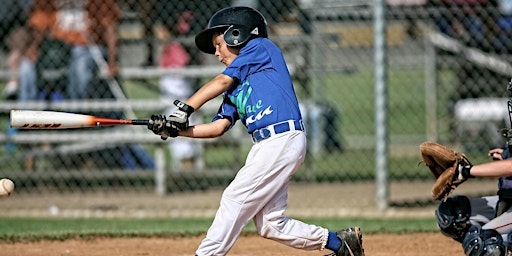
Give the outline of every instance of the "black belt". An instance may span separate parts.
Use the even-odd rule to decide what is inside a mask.
[[[287,121],[275,124],[259,129],[256,130],[251,134],[253,142],[258,142],[266,139],[274,135],[290,131],[303,131],[304,129],[304,125],[302,121],[303,120],[291,120]]]

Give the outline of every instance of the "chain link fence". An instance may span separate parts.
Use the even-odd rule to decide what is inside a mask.
[[[114,205],[121,195],[136,193],[162,195],[152,199],[164,212],[171,213],[174,207],[160,201],[173,196],[208,194],[226,186],[242,165],[252,143],[241,123],[221,138],[205,140],[176,139],[163,141],[143,127],[109,127],[66,130],[18,130],[9,128],[9,110],[14,109],[54,110],[110,117],[147,119],[151,114],[170,113],[173,99],[186,99],[206,81],[224,69],[215,58],[199,52],[194,46],[194,34],[206,27],[209,17],[218,9],[232,5],[248,5],[260,10],[267,18],[271,38],[283,50],[294,80],[308,134],[308,156],[302,170],[293,177],[298,186],[327,188],[324,193],[352,193],[332,188],[358,185],[365,198],[346,198],[346,205],[375,207],[375,121],[374,64],[373,1],[331,0],[263,1],[182,1],[162,0],[82,1],[6,0],[0,12],[1,53],[0,76],[3,87],[0,125],[0,176],[15,180],[17,203],[31,197],[40,200],[34,207],[71,207],[71,201],[76,200],[75,208],[86,207],[107,211],[112,209],[101,202],[111,197]],[[482,163],[488,149],[504,145],[505,141],[497,130],[509,126],[507,106],[512,24],[511,1],[388,0],[386,4],[386,21],[388,110],[390,206],[422,207],[430,201],[431,175],[420,162],[418,145],[425,140],[434,140],[465,151]],[[218,108],[218,99],[193,115],[191,123],[209,122]],[[87,28],[87,24],[95,27],[84,35],[76,34],[70,39],[60,29],[79,31]],[[483,185],[475,194],[495,191],[494,183]],[[208,206],[185,203],[183,208],[201,211]],[[6,202],[18,214],[30,207]],[[310,200],[299,200],[299,209],[306,209]],[[135,208],[145,206],[149,197],[143,197]],[[79,198],[90,198],[92,203],[85,203]]]

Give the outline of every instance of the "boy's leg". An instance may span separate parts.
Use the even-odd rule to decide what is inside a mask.
[[[286,183],[269,203],[253,218],[258,234],[264,237],[292,247],[305,250],[320,250],[324,249],[327,243],[328,235],[328,230],[318,226],[307,224],[284,215],[284,213],[287,207],[287,197],[288,183]]]
[[[284,184],[288,183],[292,174],[300,167],[305,154],[305,136],[297,132],[270,138],[254,145],[248,155],[245,166],[239,171],[235,178],[223,193],[220,206],[205,239],[201,243],[196,253],[200,256],[207,255],[225,255],[233,245],[244,227],[258,213],[279,193]]]
[[[329,255],[338,256],[364,256],[364,251],[362,244],[362,231],[357,227],[352,227],[341,230],[337,232],[330,232],[326,229],[321,227],[304,223],[290,218],[284,215],[286,207],[288,184],[285,184],[284,188],[268,203],[266,207],[255,216],[254,220],[258,233],[264,237],[298,249],[311,250],[318,250],[329,249],[335,251]]]

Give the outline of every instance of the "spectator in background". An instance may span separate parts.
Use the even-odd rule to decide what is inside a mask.
[[[146,56],[142,65],[145,66],[153,66],[156,64],[154,60],[155,47],[154,36],[154,25],[159,24],[169,31],[174,37],[192,37],[198,32],[208,25],[208,17],[212,15],[214,11],[227,6],[226,1],[222,0],[207,1],[195,0],[186,1],[176,0],[152,0],[142,1],[128,0],[128,3],[132,6],[138,5],[139,16],[144,29],[144,35],[146,39]],[[203,64],[202,55],[192,43],[183,44],[190,56],[190,65],[199,65]]]
[[[169,144],[169,149],[173,157],[175,170],[188,171],[192,171],[194,168],[194,163],[197,156],[198,158],[198,149],[195,141],[189,138],[180,137],[172,140]],[[166,30],[160,30],[160,38],[161,38],[168,42],[164,46],[161,54],[159,60],[160,67],[165,68],[182,68],[186,66],[190,63],[190,55],[182,45],[177,41],[171,39],[172,35]],[[159,85],[162,100],[167,101],[171,99],[185,100],[194,93],[192,84],[194,79],[189,78],[182,75],[165,75],[160,78]],[[166,111],[166,115],[170,115],[176,110],[175,107],[171,107]],[[191,119],[191,124],[198,120]]]
[[[0,9],[0,36],[3,40],[0,41],[1,47],[8,51],[7,60],[7,69],[11,74],[4,89],[4,96],[8,99],[16,99],[16,92],[18,88],[18,76],[17,72],[21,61],[22,55],[25,50],[29,40],[27,29],[24,27],[28,16],[28,12],[34,0],[4,0]]]
[[[108,68],[107,75],[114,76],[118,74],[117,57],[117,23],[121,13],[116,0],[68,0],[64,1],[58,0],[34,0],[28,16],[26,26],[29,31],[30,39],[19,66],[19,75],[18,100],[22,101],[33,100],[58,100],[64,97],[71,99],[84,99],[89,97],[89,85],[97,75],[99,65],[105,62],[104,56],[108,59]],[[59,70],[64,78],[49,82],[45,81],[49,77],[43,76],[43,71],[48,69]],[[24,168],[28,170],[34,169],[34,160],[31,156],[24,159]],[[95,59],[94,54],[95,50],[99,51],[101,60]],[[17,129],[8,129],[8,134],[15,134]],[[43,147],[51,146],[46,142]]]
[[[440,14],[435,18],[435,23],[441,33],[445,34],[451,37],[459,40],[468,46],[477,47],[483,47],[487,45],[486,40],[486,34],[488,34],[488,29],[486,26],[485,15],[482,15],[485,8],[485,4],[471,1],[442,1],[434,5],[440,9]]]
[[[147,0],[143,1],[133,0],[125,0],[131,10],[136,11],[138,15],[143,28],[143,36],[145,40],[146,52],[146,56],[141,66],[155,66],[154,56],[153,56],[155,49],[153,28],[155,23],[154,18],[152,13],[155,6],[155,0]]]
[[[22,56],[30,39],[29,34],[25,26],[28,15],[28,12],[34,0],[4,0],[0,9],[0,39],[0,47],[7,51],[7,70],[12,73],[9,78],[3,92],[4,97],[9,100],[13,100],[17,98],[18,83],[19,81],[17,72],[21,61]],[[6,152],[13,152],[16,146],[11,142],[6,143]],[[17,131],[11,128],[8,123],[6,133],[9,135],[13,134]]]
[[[499,15],[496,21],[496,26],[497,28],[495,33],[496,37],[495,47],[498,54],[508,54],[512,52],[512,0],[499,0],[498,5]]]
[[[116,0],[70,0],[66,1],[52,0],[35,0],[28,22],[33,38],[21,63],[20,70],[20,85],[19,100],[32,100],[42,98],[37,95],[45,90],[39,86],[42,77],[38,77],[38,69],[43,69],[55,65],[65,66],[67,73],[67,79],[65,91],[68,99],[82,99],[87,98],[90,83],[97,73],[99,62],[104,60],[95,59],[94,50],[99,49],[108,62],[108,69],[107,73],[110,77],[118,74],[117,58],[118,50],[117,45],[118,23],[121,13]],[[52,63],[55,58],[65,63]]]
[[[207,26],[208,18],[217,10],[225,7],[226,1],[221,0],[207,1],[194,0],[190,1],[172,0],[149,0],[145,1],[127,0],[127,4],[132,9],[137,11],[142,25],[146,44],[146,54],[141,66],[151,67],[157,65],[164,68],[179,68],[191,65],[203,65],[202,53],[193,45],[193,40],[187,43],[186,37],[192,37]],[[187,77],[176,75],[167,75],[160,78],[159,85],[162,99],[186,99],[199,87],[199,78]],[[188,138],[179,138],[172,141],[168,146],[175,163],[176,170],[189,171],[194,169],[195,159],[199,156],[197,142]],[[162,45],[158,58],[154,57],[158,44]],[[165,112],[170,115],[175,109],[171,107]]]
[[[212,13],[223,5],[223,1],[196,1],[166,0],[154,1],[150,0],[140,4],[139,9],[140,18],[143,24],[146,37],[150,39],[150,35],[155,34],[162,45],[162,50],[158,59],[160,67],[167,68],[180,68],[190,65],[199,65],[203,63],[200,52],[194,45],[189,45],[182,43],[186,37],[193,36],[207,26],[208,18]],[[191,96],[198,86],[199,78],[186,77],[178,75],[164,75],[159,82],[159,89],[164,100],[173,99],[179,99],[184,100]],[[169,144],[169,149],[172,155],[174,163],[174,169],[184,171],[192,171],[194,168],[195,159],[199,156],[197,142],[189,138],[178,138]],[[147,51],[144,66],[154,66],[154,61],[153,55],[155,50],[154,44],[154,40],[147,40]],[[175,109],[171,106],[166,112],[169,116]],[[191,120],[192,123],[198,120]],[[155,27],[155,22],[159,25]]]
[[[490,53],[504,54],[508,51],[508,29],[510,22],[506,19],[506,15],[500,14],[500,6],[497,1],[493,0],[486,1],[468,0],[463,1],[459,0],[438,0],[432,2],[433,6],[438,8],[439,12],[435,19],[435,23],[440,32],[452,38],[457,40],[466,46],[474,48]],[[509,79],[508,75],[504,76],[490,68],[472,63],[460,54],[459,63],[460,68],[457,73],[459,84],[453,96],[454,101],[461,99],[484,97],[503,97],[503,91],[496,87],[507,83]]]

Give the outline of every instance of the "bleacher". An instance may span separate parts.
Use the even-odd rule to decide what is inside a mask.
[[[479,146],[483,142],[488,144],[485,146],[498,146],[502,145],[504,140],[502,135],[499,130],[510,126],[508,109],[506,97],[479,97],[475,98],[458,99],[454,104],[454,116],[456,137],[461,138],[461,143],[467,146],[465,150],[471,150],[472,147]],[[448,58],[456,57],[461,58],[478,67],[494,71],[498,74],[502,74],[508,77],[512,72],[512,65],[507,61],[506,56],[499,56],[495,54],[488,53],[476,48],[468,47],[459,41],[440,33],[432,32],[427,40],[435,49],[439,49],[449,53]],[[505,96],[507,84],[502,85],[493,85],[504,89],[502,91]],[[431,79],[436,80],[436,74],[427,74]],[[442,57],[434,55],[430,58]],[[430,61],[434,66],[436,61]],[[429,69],[434,71],[434,68]]]

